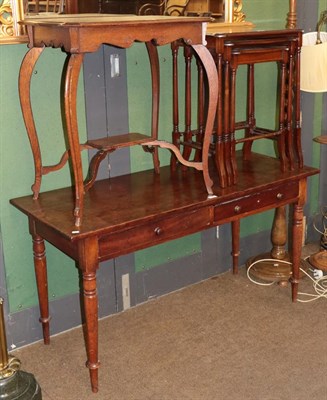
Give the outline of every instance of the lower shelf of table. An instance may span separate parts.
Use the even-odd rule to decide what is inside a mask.
[[[131,146],[133,145],[145,143],[154,139],[150,136],[138,133],[127,133],[125,134],[117,135],[100,138],[99,139],[87,140],[86,144],[96,149],[101,150],[108,151],[112,151],[119,148]]]

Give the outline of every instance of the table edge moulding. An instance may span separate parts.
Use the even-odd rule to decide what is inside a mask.
[[[19,81],[19,91],[23,115],[34,158],[35,178],[31,195],[11,200],[12,205],[27,215],[32,238],[35,270],[44,340],[47,345],[50,341],[50,322],[45,241],[49,242],[76,261],[82,276],[83,314],[85,321],[87,360],[93,393],[98,391],[98,301],[96,273],[100,262],[225,223],[232,222],[232,240],[233,272],[237,273],[240,242],[239,236],[240,220],[244,217],[291,204],[292,236],[291,247],[292,263],[292,300],[297,300],[303,227],[303,207],[306,200],[307,178],[318,173],[319,169],[303,166],[299,126],[290,125],[291,116],[286,110],[287,120],[282,132],[292,131],[291,140],[285,133],[285,143],[281,145],[283,153],[287,149],[283,164],[279,158],[255,153],[251,149],[236,151],[232,147],[233,133],[225,127],[235,126],[230,113],[226,113],[223,103],[228,96],[222,92],[223,74],[220,64],[221,58],[215,60],[205,45],[203,25],[206,20],[201,18],[83,16],[65,16],[54,18],[26,19],[26,24],[30,42],[29,49],[22,63]],[[79,142],[76,108],[76,97],[79,74],[85,52],[93,52],[104,42],[127,48],[135,41],[145,42],[151,66],[152,94],[151,136],[133,132],[121,135],[117,141],[109,139],[90,140],[83,144]],[[207,75],[209,100],[207,106],[205,131],[200,144],[192,142],[192,132],[173,132],[172,143],[160,140],[158,135],[159,93],[160,78],[157,45],[173,42],[173,53],[181,44],[187,48],[192,48],[198,56]],[[57,165],[43,166],[36,128],[33,118],[30,94],[30,87],[33,68],[46,46],[62,48],[68,53],[68,64],[65,80],[65,114],[69,147]],[[102,180],[95,180],[97,169],[105,153],[120,147],[134,145],[147,146],[153,157],[154,169]],[[40,191],[42,175],[61,169],[71,157],[75,186],[44,192]],[[99,150],[91,163],[91,179],[83,181],[80,150],[90,148]],[[187,137],[182,146],[198,145],[201,156],[194,161],[180,151],[177,136]],[[159,167],[158,147],[168,148],[176,157],[171,166]],[[265,51],[271,46],[286,46],[282,43],[269,42],[271,35],[262,32]],[[221,123],[220,119],[226,121],[223,126],[213,126]],[[260,35],[255,33],[254,46]],[[176,163],[176,158],[182,164],[181,169]],[[250,35],[247,45],[252,45]],[[297,80],[293,89],[297,90]],[[174,119],[178,113],[174,110]],[[290,155],[294,151],[294,160]]]

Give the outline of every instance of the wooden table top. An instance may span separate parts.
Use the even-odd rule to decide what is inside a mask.
[[[178,39],[182,39],[189,45],[205,44],[206,22],[210,22],[208,18],[186,17],[153,16],[117,15],[107,14],[68,14],[60,15],[33,16],[25,19],[20,23],[26,25],[29,39],[29,47],[50,47],[61,48],[70,53],[83,53],[96,51],[100,45],[104,43],[123,48],[128,48],[135,42],[146,42],[153,41],[158,45],[168,44]]]
[[[186,17],[180,16],[176,17],[172,16],[152,15],[141,15],[143,16],[124,14],[49,14],[44,15],[43,14],[27,16],[22,23],[26,25],[32,25],[47,26],[51,25],[64,26],[90,26],[126,25],[131,25],[136,23],[139,25],[155,23],[160,24],[174,23],[175,24],[192,24],[196,23],[199,24],[210,21],[210,19],[205,17]]]
[[[243,25],[234,24],[230,24],[227,26],[223,23],[217,23],[213,22],[208,24],[207,29],[207,34],[214,36],[220,36],[227,35],[232,37],[233,35],[237,36],[241,35],[248,36],[261,36],[292,35],[296,35],[301,32],[304,30],[298,29],[287,29],[289,28],[280,29],[266,28],[262,26],[256,26],[247,24]]]
[[[227,30],[222,27],[216,26],[219,24],[208,24],[207,29],[207,36],[214,38],[218,38],[239,39],[257,39],[261,41],[275,38],[287,38],[289,39],[301,37],[303,31],[300,29],[267,29],[253,28],[244,30],[240,29],[233,29]]]
[[[239,182],[235,185],[222,189],[216,180],[214,187],[214,192],[218,197],[208,200],[201,173],[194,170],[171,172],[169,166],[161,168],[159,176],[152,170],[144,171],[95,182],[94,186],[85,194],[85,203],[83,223],[78,232],[75,231],[73,214],[74,204],[74,192],[72,187],[41,193],[38,200],[33,200],[32,196],[26,196],[11,200],[12,204],[24,213],[54,229],[67,239],[73,241],[90,235],[108,233],[134,226],[139,223],[146,223],[158,218],[165,218],[172,215],[198,209],[202,207],[219,205],[239,198],[243,198],[270,188],[301,180],[318,173],[318,169],[307,167],[281,173],[279,160],[254,153],[251,161],[244,162],[238,156]],[[260,206],[253,204],[254,209]],[[211,175],[215,177],[213,169]]]

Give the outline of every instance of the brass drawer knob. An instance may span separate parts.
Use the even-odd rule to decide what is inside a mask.
[[[278,198],[276,199],[280,199],[279,200],[283,198],[283,194],[282,193],[278,193],[276,197]]]
[[[241,206],[237,205],[238,206],[235,206],[234,210],[237,214],[238,213],[241,211]]]
[[[156,227],[154,230],[154,231],[157,236],[161,235],[163,231],[162,230],[160,227]]]

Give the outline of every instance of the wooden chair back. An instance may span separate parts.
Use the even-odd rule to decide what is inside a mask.
[[[59,14],[64,12],[65,0],[28,0],[26,4],[26,13],[30,14],[31,13],[55,13]]]

